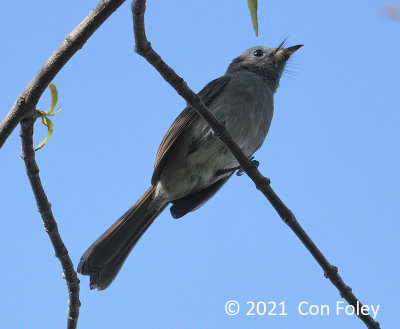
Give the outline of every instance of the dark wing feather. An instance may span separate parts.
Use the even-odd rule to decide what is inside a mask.
[[[165,163],[168,158],[172,146],[176,144],[179,137],[181,136],[182,132],[194,122],[200,118],[197,112],[192,107],[186,107],[176,119],[168,130],[161,143],[157,152],[154,166],[154,170],[151,182],[154,186],[159,179]],[[223,76],[210,82],[199,92],[199,95],[206,106],[209,106],[212,102],[224,89],[230,80],[230,76]]]
[[[217,193],[217,192],[227,181],[233,174],[232,172],[230,175],[217,181],[217,182],[198,192],[190,194],[180,199],[177,199],[172,202],[173,206],[169,209],[173,218],[177,219],[184,216],[189,212],[193,211],[199,208]]]

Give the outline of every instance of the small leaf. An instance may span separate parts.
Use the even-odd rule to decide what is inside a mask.
[[[62,107],[59,107],[56,112],[52,113],[53,112],[47,112],[45,113],[47,117],[48,116],[54,116],[58,113],[60,112],[61,108]]]
[[[53,111],[57,103],[58,99],[58,94],[57,89],[55,85],[56,84],[50,83],[49,86],[51,93],[51,104],[50,109],[48,113],[49,114],[51,114]]]
[[[258,36],[258,23],[257,14],[258,0],[248,0],[248,7],[250,11],[251,17],[252,22],[253,26],[256,36]]]
[[[48,134],[46,138],[35,148],[35,152],[36,151],[40,149],[46,144],[52,134],[54,125],[53,125],[52,121],[48,118],[44,116],[43,116],[41,120],[41,121],[44,125],[48,127]]]
[[[50,110],[46,112],[38,110],[39,114],[41,118],[41,122],[48,128],[48,134],[45,140],[44,140],[35,148],[35,152],[36,151],[43,147],[47,142],[51,136],[53,131],[54,126],[52,122],[52,121],[47,117],[56,115],[61,109],[62,108],[58,108],[56,112],[53,113],[54,110],[58,100],[58,93],[55,84],[51,83],[50,82],[49,86],[51,93],[51,103]]]

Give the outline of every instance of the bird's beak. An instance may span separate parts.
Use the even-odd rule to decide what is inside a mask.
[[[300,48],[304,46],[302,45],[296,45],[294,46],[282,49],[282,51],[285,55],[289,57]]]

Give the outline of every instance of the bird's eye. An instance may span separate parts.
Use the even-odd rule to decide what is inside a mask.
[[[257,49],[259,50],[255,50],[254,52],[254,56],[258,57],[262,57],[264,53],[262,52],[264,51]]]

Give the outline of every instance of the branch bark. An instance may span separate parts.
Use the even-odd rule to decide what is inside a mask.
[[[60,261],[63,271],[63,276],[66,282],[69,295],[67,329],[76,329],[79,315],[79,309],[80,305],[79,294],[80,287],[78,278],[71,259],[59,233],[57,224],[52,213],[51,206],[44,191],[39,174],[39,169],[35,160],[35,152],[33,146],[33,128],[36,117],[26,119],[21,122],[21,129],[20,133],[22,146],[21,156],[25,163],[26,170],[36,201],[38,210],[42,218],[46,232],[48,233],[54,249],[55,255]]]
[[[24,89],[18,97],[4,120],[0,124],[0,149],[11,133],[22,120],[34,116],[37,103],[48,85],[71,58],[86,42],[92,35],[119,6],[123,4],[126,0],[101,0],[92,12],[68,35],[59,47],[51,56],[31,81]]]
[[[39,169],[35,160],[35,152],[33,146],[33,127],[37,117],[36,105],[47,86],[65,65],[108,18],[126,0],[101,0],[95,8],[65,39],[59,47],[50,57],[39,71],[21,93],[5,118],[0,124],[0,149],[19,122],[21,125],[21,135],[22,149],[21,156],[25,163],[26,170],[36,201],[38,209],[44,223],[45,229],[49,236],[55,252],[55,256],[59,259],[63,270],[63,276],[66,282],[69,295],[67,329],[76,329],[78,320],[80,303],[79,296],[80,285],[78,277],[68,253],[59,233],[57,224],[55,220],[41,182],[39,174]]]
[[[144,19],[146,0],[133,0],[131,7],[133,18],[135,45],[135,51],[146,59],[160,74],[177,92],[191,106],[199,113],[226,145],[238,161],[242,169],[252,180],[255,184],[257,189],[261,191],[277,212],[281,218],[293,231],[312,255],[324,271],[324,275],[332,282],[339,291],[342,298],[346,299],[347,302],[354,307],[361,307],[362,305],[353,293],[351,288],[345,284],[343,280],[339,274],[336,266],[331,265],[325,257],[302,228],[291,211],[281,200],[270,186],[270,180],[262,175],[259,171],[245,155],[234,141],[228,131],[215,117],[204,104],[199,96],[190,89],[184,79],[177,75],[172,68],[167,65],[162,59],[159,54],[154,51],[150,43],[147,39],[145,31]],[[359,314],[358,317],[370,328],[379,329],[380,325],[371,316]]]

